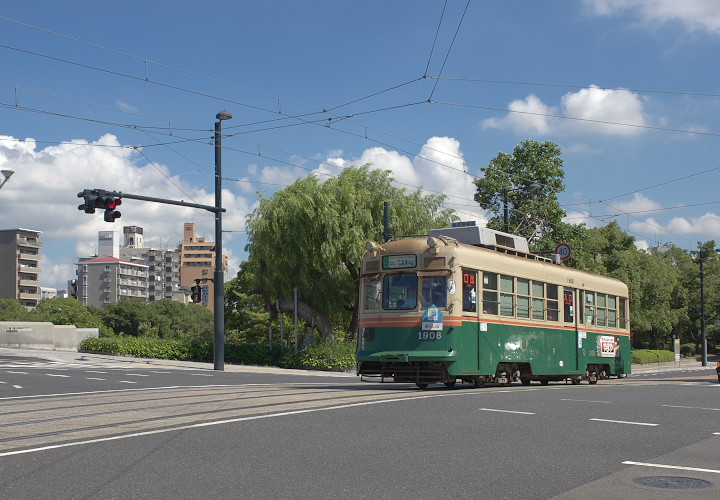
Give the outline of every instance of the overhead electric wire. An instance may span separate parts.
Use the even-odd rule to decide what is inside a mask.
[[[497,84],[521,86],[552,87],[574,89],[587,89],[592,87],[586,85],[577,85],[534,82],[508,81],[504,80],[478,79],[447,77],[426,75],[426,78],[439,80]],[[720,97],[720,94],[683,91],[656,90],[648,89],[641,89],[617,87],[608,87],[595,85],[594,87],[600,90],[625,91],[637,93],[649,93],[688,96],[701,97]]]
[[[439,34],[442,23],[447,5],[447,0],[445,0],[438,25],[432,45],[425,70],[422,77],[426,77],[428,72],[434,51],[435,46],[438,39]]]
[[[444,69],[448,59],[451,52],[460,29],[470,4],[470,0],[467,0],[467,3],[457,27],[457,28],[443,62],[440,70],[438,74],[440,76]],[[432,98],[437,87],[439,80],[436,80],[429,97],[428,101],[432,100]]]

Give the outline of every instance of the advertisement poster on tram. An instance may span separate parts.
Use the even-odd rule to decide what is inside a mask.
[[[619,346],[614,336],[598,336],[598,352],[601,357],[614,357],[618,355]]]

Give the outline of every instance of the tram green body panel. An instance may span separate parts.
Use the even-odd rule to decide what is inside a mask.
[[[584,375],[588,365],[603,365],[609,368],[608,375],[630,374],[631,370],[631,350],[630,339],[625,335],[604,334],[581,330],[464,321],[461,326],[444,327],[440,339],[423,339],[419,327],[371,328],[370,340],[363,340],[357,353],[357,362],[396,362],[404,363],[428,361],[444,363],[449,375],[457,377],[480,375],[494,375],[499,364],[507,363],[530,364],[534,376]],[[618,354],[612,357],[599,356],[599,337],[613,337],[619,347]]]

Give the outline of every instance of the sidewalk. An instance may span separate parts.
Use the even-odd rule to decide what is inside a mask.
[[[85,364],[106,363],[129,367],[148,366],[174,367],[183,369],[214,370],[214,365],[210,362],[200,362],[165,360],[116,355],[81,353],[74,351],[26,349],[20,348],[0,347],[0,361],[9,360],[32,362],[48,361],[52,362]],[[718,355],[708,355],[708,367],[703,367],[700,361],[693,358],[681,358],[679,365],[674,362],[655,363],[642,365],[632,364],[632,373],[637,374],[661,372],[714,369],[718,360]],[[225,363],[224,369],[228,372],[283,373],[300,373],[304,375],[354,377],[354,373],[349,373],[301,370],[291,370],[273,367],[237,365]]]
[[[130,356],[86,353],[74,351],[33,349],[4,347],[0,347],[0,361],[49,362],[95,365],[93,364],[102,363],[131,368],[142,367],[158,367],[214,371],[214,364],[210,362],[181,361],[146,358],[138,358]],[[225,363],[223,371],[232,372],[282,374],[292,373],[307,376],[340,377],[356,376],[354,372],[350,373],[306,370],[293,370],[274,367],[239,365]]]

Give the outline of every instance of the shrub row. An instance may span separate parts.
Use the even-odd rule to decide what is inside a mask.
[[[674,352],[670,351],[662,350],[634,349],[632,352],[632,363],[637,364],[644,364],[664,362],[671,362],[675,360]]]
[[[270,351],[266,345],[245,343],[225,343],[225,362],[239,364],[335,371],[345,371],[355,366],[355,344],[345,343],[318,342],[296,353],[290,349],[283,354],[276,349]],[[214,356],[213,343],[208,341],[193,341],[171,340],[118,335],[114,336],[84,339],[80,346],[81,351],[125,355],[148,358],[193,361],[211,361]]]

